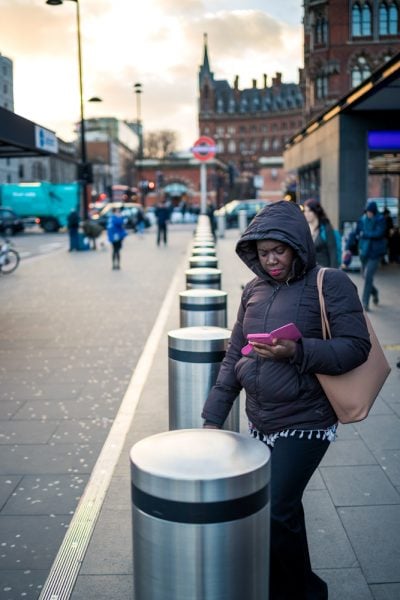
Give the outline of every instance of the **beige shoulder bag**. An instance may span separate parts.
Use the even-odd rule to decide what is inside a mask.
[[[391,370],[389,365],[367,315],[364,314],[370,337],[371,347],[368,358],[364,363],[352,370],[340,375],[334,375],[316,374],[319,381],[333,408],[340,422],[344,424],[360,421],[366,418],[372,406]],[[318,273],[317,279],[321,316],[323,339],[331,339],[331,333],[326,311],[323,293],[323,279],[326,269],[321,268]]]

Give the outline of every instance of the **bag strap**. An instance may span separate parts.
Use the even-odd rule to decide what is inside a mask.
[[[318,270],[317,279],[317,284],[320,307],[321,321],[323,339],[326,340],[331,338],[331,334],[329,322],[327,316],[324,296],[323,293],[323,281],[326,269],[327,268],[322,268]]]

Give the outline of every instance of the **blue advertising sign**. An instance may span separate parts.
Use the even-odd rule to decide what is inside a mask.
[[[382,150],[386,151],[393,150],[400,150],[400,130],[384,130],[380,131],[368,131],[368,146],[369,150]]]

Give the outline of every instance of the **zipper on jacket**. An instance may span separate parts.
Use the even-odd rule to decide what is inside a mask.
[[[265,313],[264,318],[264,324],[263,328],[266,332],[266,325],[270,309],[275,299],[283,284],[279,284],[273,288],[273,292],[270,297],[267,304]],[[259,381],[261,360],[265,360],[257,355],[256,358],[256,395],[259,388]]]

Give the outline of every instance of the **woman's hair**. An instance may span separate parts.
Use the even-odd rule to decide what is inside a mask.
[[[312,199],[309,199],[304,202],[304,206],[307,206],[309,210],[311,210],[317,217],[319,222],[328,222],[329,220],[325,212],[320,203],[316,200]]]

